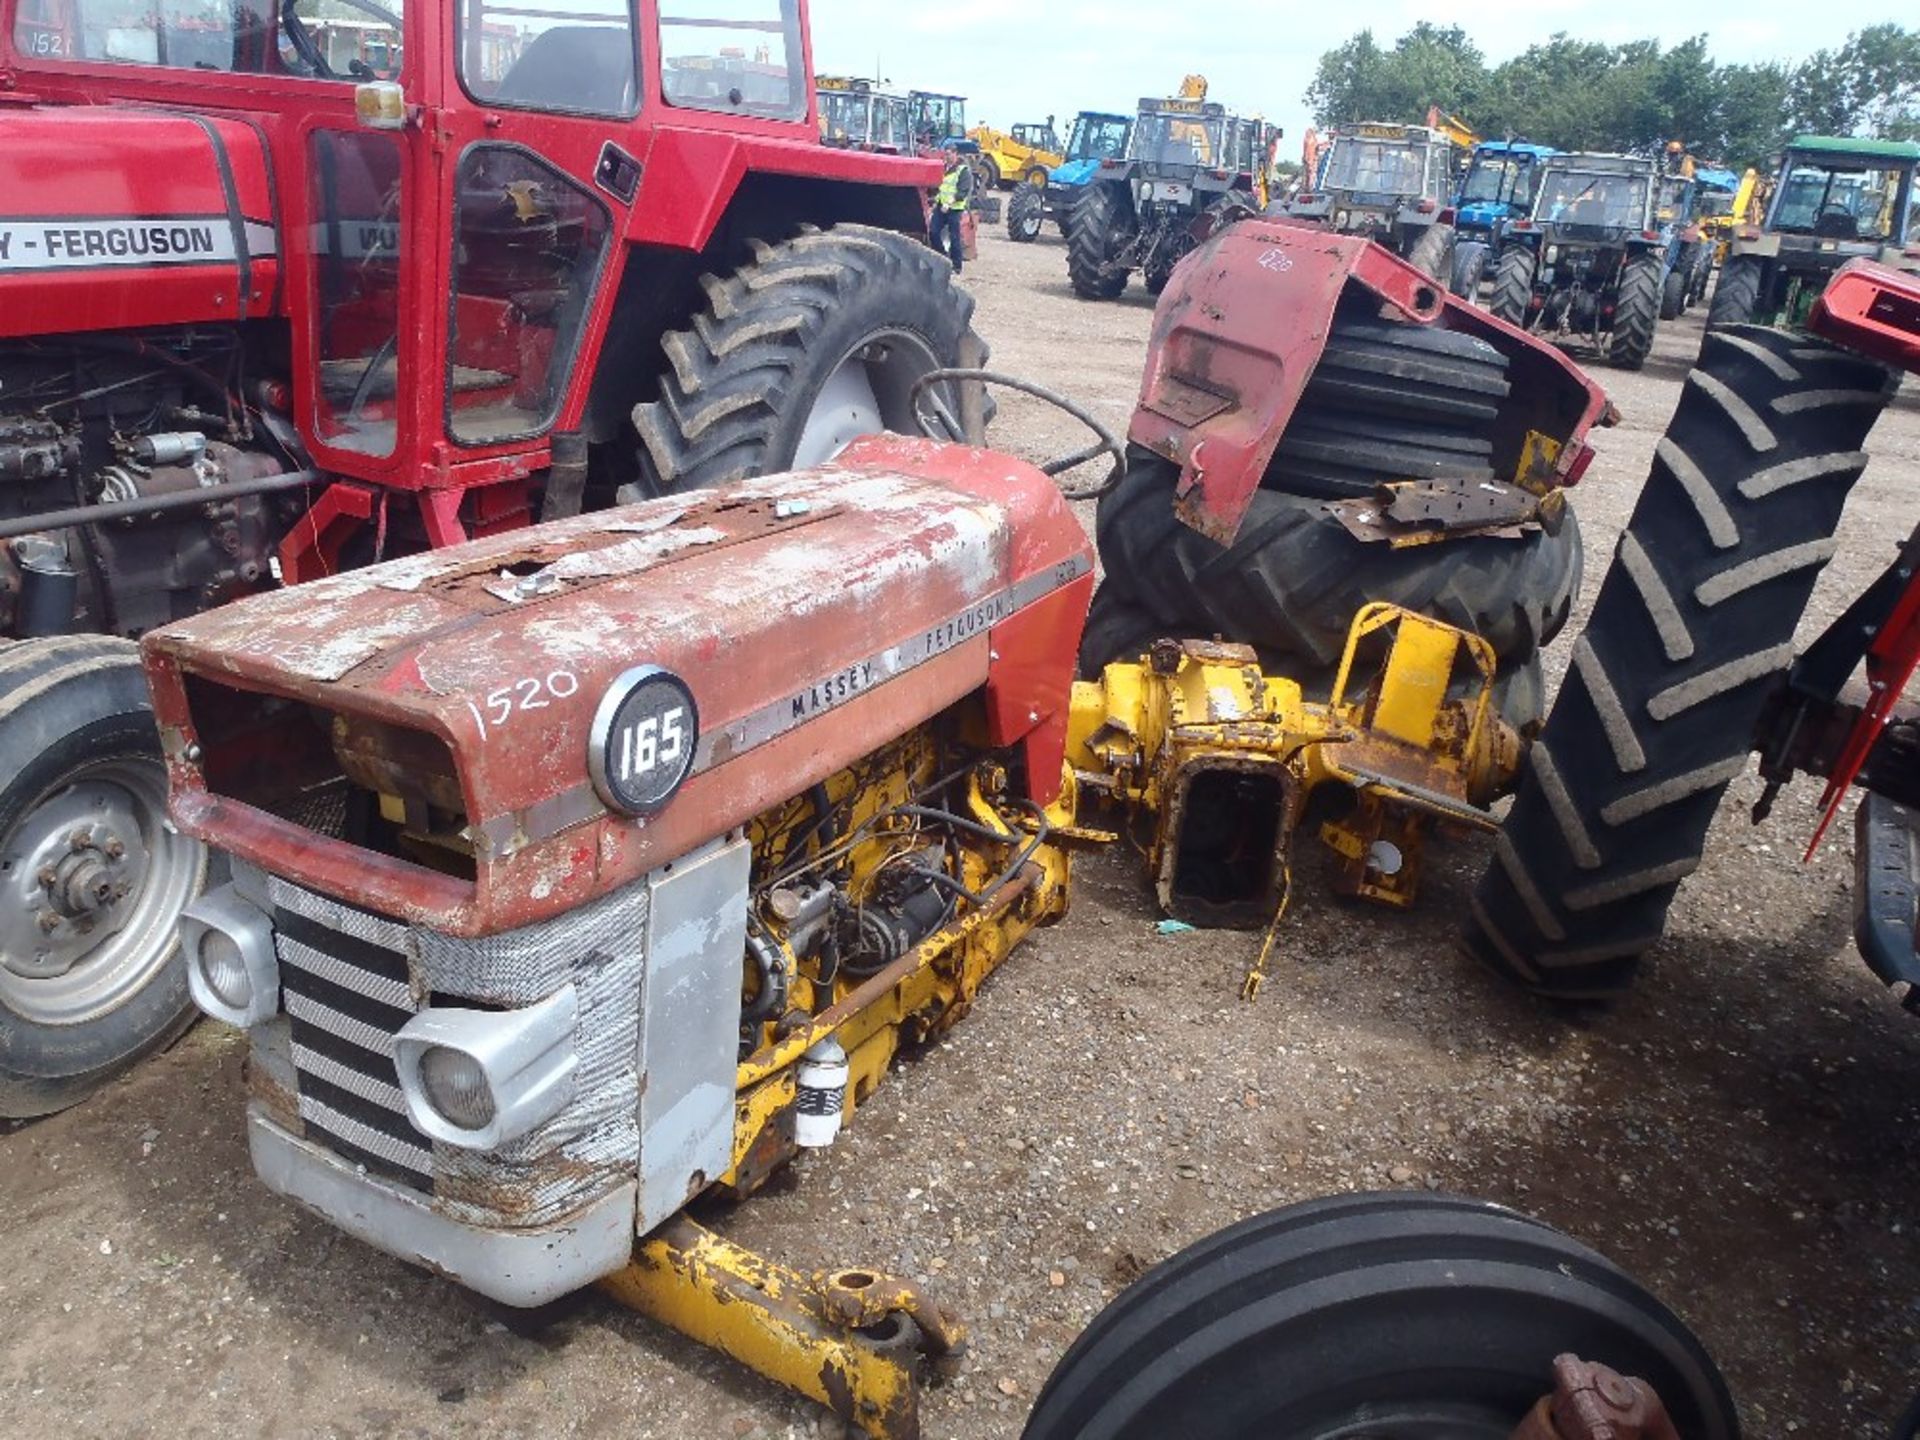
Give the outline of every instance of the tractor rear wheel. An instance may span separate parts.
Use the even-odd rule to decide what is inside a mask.
[[[1439,283],[1448,284],[1452,277],[1452,259],[1455,241],[1454,226],[1438,223],[1428,226],[1416,241],[1406,257],[1409,263]]]
[[[975,300],[956,284],[947,258],[895,231],[839,225],[829,230],[808,230],[780,244],[754,243],[752,260],[727,277],[703,276],[706,304],[689,329],[669,332],[661,342],[668,364],[656,399],[636,406],[632,416],[641,440],[638,498],[826,463],[862,434],[915,430],[910,388],[919,377],[935,369],[977,362],[965,357],[985,353],[970,327]]]
[[[1502,251],[1496,272],[1494,289],[1489,309],[1494,316],[1516,326],[1526,326],[1536,270],[1536,255],[1524,245],[1510,245]]]
[[[1728,259],[1723,267],[1709,307],[1707,327],[1710,331],[1754,321],[1759,308],[1765,262],[1758,256],[1737,256]]]
[[[1109,300],[1116,298],[1125,290],[1130,273],[1124,268],[1115,268],[1112,262],[1126,249],[1134,235],[1122,212],[1125,191],[1116,185],[1095,182],[1085,185],[1071,208],[1067,225],[1069,281],[1075,293],[1084,299]]]
[[[1662,279],[1659,260],[1651,255],[1641,255],[1628,262],[1619,282],[1611,328],[1607,340],[1607,358],[1617,369],[1640,370],[1651,352],[1657,321],[1661,311]]]
[[[1219,635],[1316,669],[1339,661],[1354,614],[1368,602],[1391,602],[1484,636],[1502,659],[1524,658],[1552,639],[1568,618],[1581,576],[1579,529],[1570,509],[1558,535],[1537,532],[1519,540],[1470,537],[1403,549],[1357,541],[1321,501],[1268,488],[1255,492],[1233,545],[1224,547],[1184,525],[1173,509],[1178,467],[1156,455],[1135,448],[1125,480],[1099,502],[1097,541],[1106,576],[1097,607],[1130,642],[1149,629],[1166,636]],[[1083,649],[1083,656],[1103,664],[1112,657]]]
[[[1007,232],[1010,239],[1021,244],[1035,242],[1042,232],[1046,216],[1046,198],[1044,189],[1027,184],[1017,188],[1010,197],[1007,209]]]
[[[1867,461],[1859,448],[1889,396],[1886,371],[1817,340],[1759,327],[1713,331],[1681,398],[1543,731],[1472,907],[1467,946],[1475,956],[1539,993],[1569,999],[1610,998],[1630,987],[1642,953],[1660,938],[1674,893],[1701,860],[1708,829],[1727,784],[1743,770],[1762,705],[1792,657],[1792,638],[1820,570],[1835,551],[1834,535],[1848,491]]]
[[[1352,1194],[1314,1201],[1253,1218],[1190,1246],[1126,1289],[1096,1317],[1055,1367],[1027,1421],[1023,1440],[1246,1440],[1334,1440],[1338,1437],[1447,1437],[1451,1440],[1507,1440],[1542,1396],[1554,1391],[1553,1361],[1567,1352],[1648,1381],[1688,1440],[1736,1440],[1740,1427],[1727,1385],[1697,1337],[1657,1298],[1598,1253],[1529,1217],[1483,1202],[1438,1194]]]
[[[169,1044],[194,1017],[176,931],[180,914],[203,890],[211,869],[208,849],[174,830],[166,819],[167,780],[137,645],[102,635],[19,641],[0,654],[0,1118],[27,1118],[65,1108],[138,1059]]]

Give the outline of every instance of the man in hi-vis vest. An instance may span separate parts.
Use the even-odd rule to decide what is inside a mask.
[[[930,225],[930,244],[937,250],[943,250],[950,256],[956,274],[963,270],[964,252],[962,217],[970,207],[976,180],[971,168],[957,151],[949,148],[944,151],[945,176],[935,198]]]

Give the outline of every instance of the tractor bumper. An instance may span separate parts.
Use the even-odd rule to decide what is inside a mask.
[[[501,1303],[519,1308],[537,1307],[585,1287],[627,1265],[633,1253],[637,1189],[631,1182],[615,1187],[557,1224],[514,1232],[469,1225],[435,1212],[422,1197],[381,1181],[285,1130],[255,1105],[249,1112],[249,1145],[255,1170],[269,1189],[294,1200],[370,1246],[450,1278]]]

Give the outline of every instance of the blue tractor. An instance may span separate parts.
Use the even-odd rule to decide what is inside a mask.
[[[1551,147],[1518,140],[1480,142],[1474,146],[1467,170],[1454,200],[1456,237],[1450,287],[1455,294],[1472,301],[1499,245],[1507,221],[1530,215],[1542,162],[1560,153]]]
[[[1073,122],[1064,162],[1050,171],[1046,187],[1017,186],[1008,203],[1007,228],[1010,239],[1022,243],[1035,241],[1050,218],[1063,233],[1073,200],[1096,175],[1103,161],[1125,156],[1135,117],[1127,115],[1082,111]]]

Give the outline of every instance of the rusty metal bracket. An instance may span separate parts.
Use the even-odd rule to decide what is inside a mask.
[[[777,1383],[815,1400],[874,1440],[919,1440],[916,1364],[923,1355],[942,1373],[951,1373],[965,1354],[966,1330],[927,1293],[908,1283],[876,1272],[848,1270],[807,1277],[736,1245],[681,1215],[644,1240],[632,1265],[601,1282],[602,1288],[625,1305],[730,1356]]]
[[[1511,1435],[1511,1440],[1681,1440],[1680,1434],[1658,1395],[1645,1380],[1625,1377],[1605,1365],[1590,1363],[1565,1353],[1554,1360],[1555,1391],[1541,1399]]]

